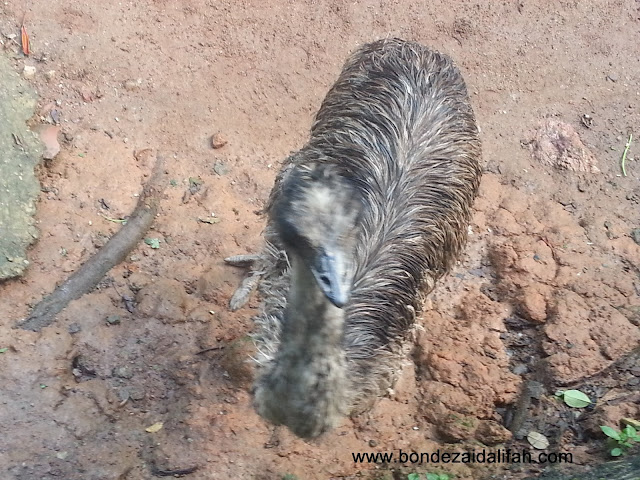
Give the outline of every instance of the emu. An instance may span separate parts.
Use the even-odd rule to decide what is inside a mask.
[[[226,259],[233,264],[253,263],[253,273],[232,296],[231,309],[240,308],[258,282],[263,296],[263,310],[257,317],[258,374],[253,388],[255,408],[261,416],[275,424],[284,424],[299,437],[314,438],[334,427],[345,415],[361,413],[394,384],[403,356],[402,347],[420,311],[423,298],[455,262],[465,242],[472,205],[479,186],[481,148],[476,124],[463,78],[449,57],[415,43],[389,38],[364,45],[348,59],[338,79],[328,93],[315,118],[308,143],[288,158],[274,185],[267,206],[266,246],[259,256],[239,256]]]

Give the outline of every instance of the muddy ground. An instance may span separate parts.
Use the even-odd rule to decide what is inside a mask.
[[[640,142],[632,142],[623,177],[620,162],[629,133],[640,134],[640,1],[605,1],[403,2],[146,0],[137,2],[6,1],[0,6],[0,47],[19,73],[25,65],[37,67],[32,83],[41,99],[33,123],[60,123],[62,152],[37,170],[42,185],[36,216],[40,237],[29,253],[31,265],[23,277],[0,284],[0,383],[0,477],[15,479],[148,479],[168,470],[195,469],[186,479],[266,479],[406,478],[406,474],[445,471],[461,479],[515,479],[536,474],[547,465],[355,464],[351,452],[462,451],[472,448],[530,448],[525,437],[529,431],[541,432],[550,442],[547,452],[571,452],[575,468],[608,459],[599,425],[617,426],[621,417],[639,418],[640,266],[640,198]],[[248,393],[251,317],[260,303],[256,297],[242,310],[231,314],[226,305],[244,272],[223,265],[224,256],[259,250],[264,219],[258,216],[283,157],[304,143],[313,115],[349,52],[365,41],[394,35],[422,42],[452,56],[465,75],[482,134],[485,172],[465,257],[430,297],[400,382],[370,413],[350,420],[317,441],[307,443],[264,423],[252,410]],[[167,154],[170,183],[148,239],[159,239],[159,249],[143,243],[93,291],[59,314],[54,325],[37,334],[11,328],[43,297],[102,246],[132,209],[151,170],[155,150]],[[554,391],[578,388],[597,403],[586,409],[570,409],[554,397]],[[24,13],[33,53],[25,59],[16,42]],[[547,121],[547,145],[534,132]],[[227,144],[212,149],[211,136],[218,134]],[[164,427],[154,434],[144,430],[159,421]],[[579,135],[592,157],[576,144]],[[586,171],[570,170],[583,161]]]

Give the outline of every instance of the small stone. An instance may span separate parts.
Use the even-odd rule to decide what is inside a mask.
[[[68,326],[68,333],[71,334],[75,334],[80,332],[81,331],[81,327],[80,324],[76,323],[73,323]]]
[[[512,368],[512,372],[516,375],[523,375],[527,373],[528,372],[528,368],[526,364],[522,363],[518,363]]]
[[[221,176],[226,175],[229,171],[229,167],[223,162],[219,160],[216,160],[214,164],[213,169],[216,174]]]
[[[614,83],[617,82],[618,78],[618,76],[614,74],[609,74],[607,77],[607,79]]]
[[[211,144],[214,149],[218,149],[221,148],[227,144],[228,142],[224,136],[220,133],[215,133],[211,138]]]
[[[634,241],[636,244],[640,245],[640,228],[636,228],[631,231],[631,236]]]
[[[486,445],[497,445],[509,441],[512,437],[512,433],[503,426],[496,422],[491,420],[484,420],[486,421],[481,421],[475,433],[475,438]]]
[[[36,72],[36,68],[37,67],[25,65],[23,71],[23,77],[26,79],[33,79],[35,76]]]
[[[131,92],[139,90],[140,86],[142,82],[142,79],[138,79],[137,81],[132,79],[126,80],[123,84],[124,89],[130,92]]]
[[[121,366],[123,367],[114,367],[112,374],[116,377],[125,379],[129,379],[133,377],[134,374],[130,368],[126,366]]]
[[[67,450],[62,452],[57,452],[55,457],[61,460],[65,460],[67,458],[68,454]]]
[[[372,439],[371,441],[370,439],[368,443],[371,448],[372,446],[372,448],[377,446],[378,444],[378,442],[377,441]]]
[[[139,401],[144,399],[146,395],[145,391],[142,387],[136,386],[134,386],[129,389],[129,395],[131,399],[135,401]]]
[[[121,322],[121,317],[118,315],[109,315],[106,320],[107,324],[110,325],[119,325]]]
[[[56,73],[55,70],[50,70],[45,73],[45,76],[48,81],[49,79],[49,81],[54,79]]]

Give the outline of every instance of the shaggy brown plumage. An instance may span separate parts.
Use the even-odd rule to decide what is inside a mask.
[[[256,318],[260,370],[255,385],[255,405],[260,415],[277,424],[284,424],[301,437],[312,438],[334,427],[343,415],[365,410],[394,383],[402,357],[400,348],[420,309],[423,297],[454,263],[465,242],[472,204],[479,186],[481,149],[476,124],[462,76],[449,58],[418,44],[390,38],[365,45],[348,59],[340,76],[324,100],[314,121],[309,142],[288,159],[274,186],[268,206],[267,246],[254,265],[254,281],[260,275],[265,308]],[[247,287],[231,300],[235,309],[246,299]]]

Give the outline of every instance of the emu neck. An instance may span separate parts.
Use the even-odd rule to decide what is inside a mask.
[[[282,338],[283,342],[290,342],[306,349],[311,349],[309,353],[321,354],[323,350],[332,350],[342,347],[342,343],[344,327],[344,311],[331,303],[321,290],[309,268],[295,254],[290,257],[292,262],[291,283],[285,311]]]
[[[304,438],[313,438],[334,427],[348,411],[349,400],[345,353],[343,349],[344,312],[330,303],[321,290],[311,272],[301,260],[290,255],[292,263],[291,284],[285,310],[278,353],[263,376],[257,379],[255,391],[255,404],[260,415],[276,424],[285,424],[297,435]]]

